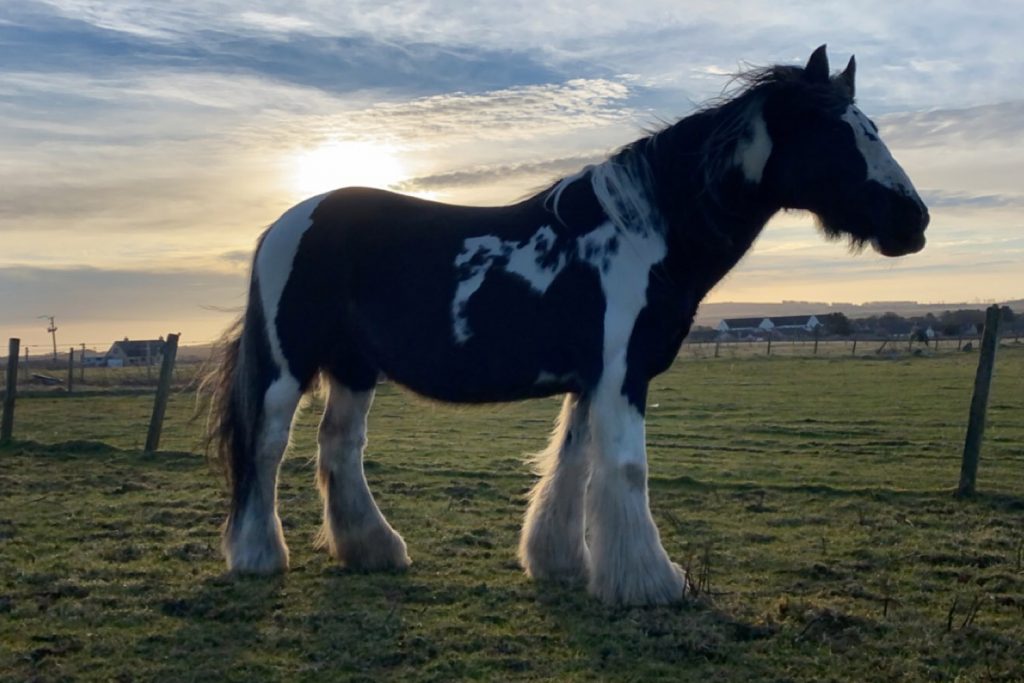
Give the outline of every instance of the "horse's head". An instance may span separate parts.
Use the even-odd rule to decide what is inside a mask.
[[[769,183],[784,207],[809,210],[817,216],[828,237],[848,236],[855,245],[870,243],[885,256],[899,256],[916,252],[924,247],[929,213],[910,180],[880,138],[877,127],[854,103],[855,62],[852,57],[843,73],[831,77],[824,44],[814,51],[804,69],[793,68],[764,101],[764,120],[771,142],[771,153],[764,171],[764,181]]]

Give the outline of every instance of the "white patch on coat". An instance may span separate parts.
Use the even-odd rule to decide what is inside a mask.
[[[288,367],[282,351],[275,324],[278,308],[282,294],[292,270],[292,266],[302,237],[312,224],[311,214],[328,194],[324,193],[305,200],[289,209],[276,221],[272,224],[263,240],[254,262],[254,273],[258,280],[272,356],[280,367]]]
[[[761,182],[764,170],[772,151],[773,144],[762,114],[758,112],[750,121],[750,126],[746,134],[737,144],[733,159],[735,164],[740,166],[748,182],[757,184]]]
[[[464,278],[458,282],[451,306],[454,338],[459,343],[465,343],[472,335],[465,309],[469,300],[482,285],[487,274],[495,266],[506,272],[519,276],[538,294],[544,294],[556,278],[571,260],[578,259],[587,261],[599,268],[604,264],[598,257],[608,250],[608,243],[614,236],[613,226],[609,223],[588,234],[582,239],[577,239],[570,248],[552,252],[557,237],[550,225],[542,226],[525,244],[514,240],[504,240],[492,235],[469,238],[463,242],[463,248],[454,261],[456,268],[464,273]],[[586,258],[588,246],[593,256]]]
[[[661,218],[646,190],[646,178],[636,177],[647,169],[632,169],[606,161],[594,181],[595,193],[615,227],[621,243],[606,268],[601,269],[601,283],[606,302],[604,326],[604,363],[606,371],[618,353],[624,355],[638,315],[646,305],[646,292],[652,267],[666,257],[667,250]]]
[[[522,277],[535,292],[543,295],[569,262],[576,260],[592,265],[599,273],[607,304],[605,325],[606,341],[611,328],[614,340],[621,341],[624,327],[626,342],[636,317],[645,304],[649,268],[664,258],[666,250],[660,218],[645,190],[647,168],[614,160],[587,168],[594,194],[609,220],[588,233],[574,239],[570,245],[560,244],[558,253],[551,253],[557,237],[550,225],[541,226],[526,244],[489,235],[466,239],[454,263],[457,270],[463,271],[451,305],[454,337],[457,343],[465,343],[473,334],[466,316],[466,307],[473,294],[478,291],[491,268],[502,261],[497,267]],[[558,215],[558,202],[566,186],[584,176],[583,172],[562,180],[551,192],[548,200],[553,212]]]
[[[867,165],[867,179],[875,181],[887,188],[901,193],[909,197],[915,197],[916,193],[909,178],[879,136],[877,131],[868,118],[854,105],[850,105],[841,117],[853,130],[857,146]]]

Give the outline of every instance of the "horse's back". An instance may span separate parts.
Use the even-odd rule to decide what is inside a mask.
[[[257,277],[285,283],[265,296],[283,356],[300,382],[305,383],[320,369],[326,369],[354,388],[369,388],[381,372],[420,393],[444,400],[473,402],[517,399],[571,389],[578,385],[580,345],[593,346],[594,334],[599,340],[603,301],[580,299],[581,290],[601,290],[588,269],[570,270],[550,292],[535,292],[523,278],[498,271],[488,274],[486,283],[473,293],[468,312],[473,333],[460,340],[455,327],[457,289],[468,273],[459,261],[469,239],[493,239],[506,244],[526,243],[550,217],[538,201],[503,207],[475,207],[450,205],[380,190],[350,187],[304,202],[287,213],[270,228],[257,258]],[[581,311],[583,323],[567,326],[566,310]],[[265,274],[260,265],[269,264],[276,272]],[[263,256],[269,248],[281,253]]]

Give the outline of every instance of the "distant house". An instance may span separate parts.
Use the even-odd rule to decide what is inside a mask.
[[[722,335],[746,336],[757,335],[768,333],[813,332],[816,328],[823,327],[817,315],[798,315],[796,316],[784,316],[757,318],[740,318],[724,319],[714,328]]]
[[[79,360],[80,364],[85,367],[103,367],[107,365],[107,359],[106,355],[97,354],[94,350],[85,350]]]
[[[721,320],[715,328],[721,335],[747,336],[770,331],[773,327],[769,318],[729,318]]]
[[[107,367],[137,366],[154,365],[161,361],[165,343],[163,339],[153,340],[130,340],[126,337],[123,341],[115,341],[105,356]]]
[[[796,315],[794,316],[781,316],[769,318],[773,325],[773,329],[780,331],[796,331],[813,332],[815,328],[824,326],[816,315]]]

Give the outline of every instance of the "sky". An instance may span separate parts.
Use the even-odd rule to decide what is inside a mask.
[[[859,100],[933,212],[928,245],[922,253],[894,260],[822,240],[808,216],[787,212],[773,219],[747,258],[708,296],[708,301],[864,301],[985,302],[1024,298],[1024,16],[1016,2],[634,0],[625,2],[336,0],[153,2],[146,0],[4,0],[0,13],[0,338],[17,336],[36,353],[48,349],[47,316],[55,316],[60,348],[83,343],[104,350],[114,340],[182,333],[182,344],[212,341],[242,308],[251,249],[261,231],[291,205],[310,195],[345,185],[374,185],[450,202],[494,205],[514,201],[721,95],[739,69],[776,63],[803,65],[813,48],[826,42],[835,70],[856,54]]]

